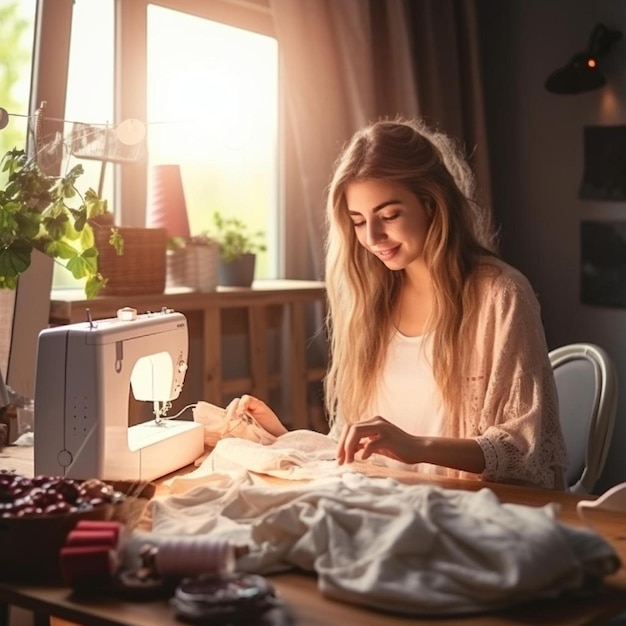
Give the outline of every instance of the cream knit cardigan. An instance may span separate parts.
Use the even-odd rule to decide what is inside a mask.
[[[472,331],[473,339],[467,344],[470,351],[468,370],[461,382],[461,411],[456,415],[446,415],[443,436],[475,439],[484,453],[486,466],[480,477],[484,481],[513,483],[552,489],[565,489],[566,452],[560,425],[557,393],[537,298],[525,276],[514,268],[498,259],[489,259],[477,271],[476,277],[479,308]],[[338,440],[344,421],[338,416],[329,434],[332,439]],[[477,475],[448,468],[444,473],[448,476],[475,479]]]
[[[564,489],[565,445],[560,426],[558,400],[538,301],[528,281],[519,271],[503,262],[496,260],[482,266],[476,278],[480,308],[474,328],[468,372],[462,381],[462,413],[446,423],[446,435],[475,439],[483,451],[487,465],[480,478],[488,481],[517,483],[547,488]],[[452,475],[460,474],[451,470]]]

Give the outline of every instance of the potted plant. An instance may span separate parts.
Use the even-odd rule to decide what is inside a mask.
[[[243,220],[234,217],[226,218],[216,211],[213,215],[213,221],[214,227],[209,236],[219,244],[220,259],[218,276],[219,284],[226,286],[251,286],[253,280],[257,253],[265,251],[264,233],[260,230],[252,232]]]
[[[76,165],[64,176],[50,176],[41,170],[34,159],[29,159],[24,150],[15,148],[6,153],[0,162],[0,170],[7,175],[7,183],[0,191],[0,288],[15,289],[20,275],[30,267],[32,252],[39,251],[49,256],[69,270],[76,279],[86,279],[84,290],[87,298],[93,298],[107,281],[99,272],[97,262],[98,250],[95,244],[93,228],[110,228],[109,244],[121,255],[123,248],[123,240],[116,228],[97,224],[98,220],[109,215],[107,201],[100,199],[95,191],[90,188],[82,195],[76,187],[77,180],[84,172],[82,165]]]
[[[178,287],[183,286],[199,291],[215,291],[218,284],[219,244],[205,232],[201,234],[189,237],[183,237],[177,236],[169,238],[167,256],[167,286]]]

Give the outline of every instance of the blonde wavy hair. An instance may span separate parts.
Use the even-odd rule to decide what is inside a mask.
[[[404,270],[392,271],[358,242],[346,202],[346,188],[352,182],[367,179],[384,179],[404,184],[423,203],[431,218],[423,255],[433,281],[435,297],[428,328],[433,335],[433,360],[434,376],[448,411],[457,411],[460,400],[455,392],[465,353],[464,330],[477,305],[471,277],[482,260],[495,254],[495,238],[489,213],[474,202],[475,182],[470,168],[457,143],[444,134],[429,128],[422,121],[395,119],[374,122],[354,135],[337,159],[327,197],[326,282],[329,306],[326,322],[331,354],[328,372],[324,382],[326,408],[331,426],[339,414],[348,423],[357,422],[372,399],[382,367],[393,327],[392,316],[405,275]]]

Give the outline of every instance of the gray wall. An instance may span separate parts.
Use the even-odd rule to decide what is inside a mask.
[[[501,228],[501,249],[506,259],[526,274],[537,291],[541,303],[549,347],[580,341],[598,343],[609,352],[617,366],[621,393],[612,445],[606,467],[596,490],[601,491],[626,478],[626,309],[581,305],[579,295],[580,249],[580,221],[586,219],[607,219],[626,220],[626,203],[580,200],[578,194],[583,168],[583,130],[585,126],[626,124],[626,38],[617,43],[602,65],[609,83],[603,89],[576,95],[555,95],[545,91],[544,82],[550,72],[566,63],[573,54],[585,49],[593,26],[599,21],[626,34],[626,2],[621,0],[477,0],[481,33],[489,138],[493,171],[494,211]]]

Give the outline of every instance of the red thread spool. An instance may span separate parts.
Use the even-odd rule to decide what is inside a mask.
[[[117,569],[117,555],[115,551],[105,546],[73,546],[62,548],[60,554],[60,564],[63,577],[66,584],[73,587],[85,587],[104,583],[109,581]]]
[[[68,547],[83,546],[103,546],[112,549],[118,549],[119,534],[114,531],[106,530],[73,530],[68,534],[65,545]]]
[[[109,530],[117,533],[121,533],[123,526],[120,522],[104,520],[94,520],[84,519],[78,521],[75,527],[76,530]]]
[[[74,529],[68,533],[65,544],[59,555],[61,571],[66,584],[75,587],[85,587],[97,585],[108,582],[115,573],[118,566],[118,554],[123,526],[120,522],[97,520],[79,520]]]

